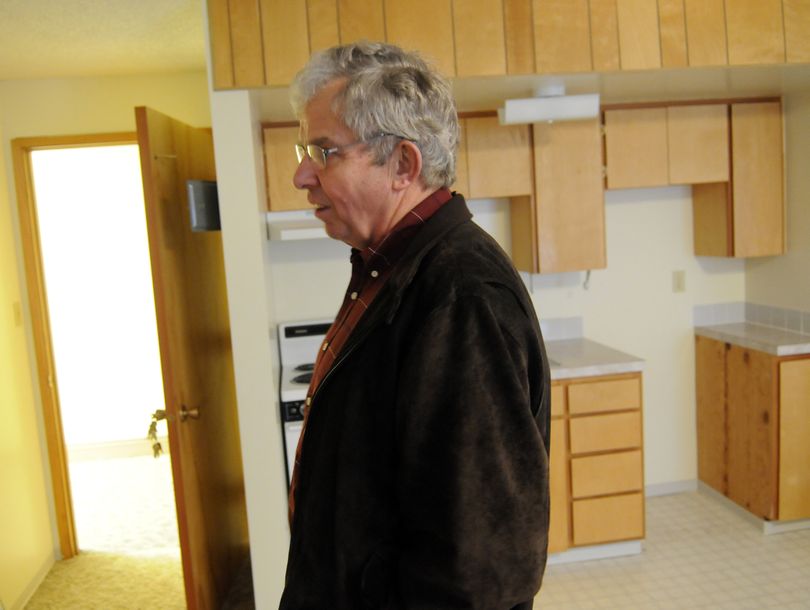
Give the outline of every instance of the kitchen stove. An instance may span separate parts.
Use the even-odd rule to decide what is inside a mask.
[[[315,357],[333,320],[312,320],[278,324],[279,349],[281,369],[279,383],[282,430],[285,447],[285,461],[287,468],[288,487],[292,476],[295,453],[303,424],[303,408],[313,371]]]

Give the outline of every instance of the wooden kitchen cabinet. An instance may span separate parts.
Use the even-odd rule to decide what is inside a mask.
[[[684,0],[684,5],[688,58],[689,67],[713,66],[724,65],[728,64],[724,0]]]
[[[570,547],[644,538],[643,443],[641,375],[636,373],[600,377],[564,379],[552,383],[552,438],[550,470],[552,518],[550,530],[550,552],[558,552]]]
[[[782,0],[725,0],[726,26],[728,41],[729,65],[772,64],[785,63],[785,43],[783,25]]]
[[[667,109],[663,107],[651,107],[609,110],[604,111],[607,178],[607,189],[613,189],[662,186],[668,183]]]
[[[337,0],[340,40],[344,43],[360,40],[385,40],[385,26],[383,4],[383,0]]]
[[[616,0],[590,0],[589,4],[591,25],[590,30],[593,67],[594,71],[612,71],[619,70],[621,66],[620,60],[619,41],[618,18],[616,4]]]
[[[412,0],[405,2],[398,0],[384,0],[384,13],[387,41],[409,50],[418,49],[422,54],[436,65],[443,75],[450,78],[456,75],[455,63],[456,58],[454,49],[452,7],[451,0]]]
[[[507,71],[507,63],[505,37],[504,8],[502,0],[453,0],[453,26],[455,46],[456,76],[497,75],[505,75]]]
[[[658,7],[656,0],[616,0],[618,24],[621,70],[653,69],[661,67],[661,50]]]
[[[591,46],[590,42],[589,5],[588,0],[533,0],[533,11],[535,58],[535,68],[537,73],[554,73],[587,72],[592,70]]]
[[[686,36],[685,13],[684,0],[658,0],[658,7],[660,26],[661,54],[661,67],[668,68],[679,68],[688,66],[688,58]]]
[[[783,0],[786,63],[810,63],[810,37],[808,33],[810,29],[810,0]]]
[[[693,215],[695,255],[747,257],[780,255],[784,252],[783,147],[781,105],[779,101],[736,103],[731,105],[731,183],[693,185]]]
[[[307,199],[307,191],[296,189],[293,184],[293,177],[298,165],[294,147],[299,138],[299,130],[298,125],[268,126],[263,129],[264,155],[268,202],[268,211],[281,211],[307,209],[311,207]]]
[[[602,169],[602,149],[599,120],[590,120],[533,124],[533,133],[535,194],[533,216],[531,206],[525,206],[522,211],[513,206],[512,210],[513,226],[536,227],[532,235],[536,259],[532,270],[518,265],[521,270],[545,273],[604,268],[606,264],[604,192]]]
[[[533,192],[532,175],[532,154],[529,125],[500,125],[497,116],[465,118],[466,151],[469,185],[468,198],[490,198],[529,195]]]
[[[729,135],[728,104],[711,104],[709,105],[691,105],[671,106],[667,108],[667,136],[669,184],[692,184],[726,182],[730,180]]]
[[[760,518],[768,520],[786,520],[810,518],[810,473],[807,468],[810,458],[810,445],[807,440],[810,429],[810,356],[780,357],[697,335],[696,340],[696,385],[698,464],[699,479]]]

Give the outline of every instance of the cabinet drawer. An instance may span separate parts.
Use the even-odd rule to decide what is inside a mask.
[[[571,458],[571,471],[572,497],[578,498],[611,494],[639,490],[643,489],[643,479],[642,456],[641,449],[595,456]]]
[[[618,410],[639,409],[641,405],[641,388],[640,377],[606,380],[594,382],[570,384],[568,388],[568,409],[571,414],[578,414]]]
[[[572,533],[574,545],[584,545],[623,540],[636,539],[644,537],[644,501],[643,496],[641,492],[625,495],[583,500],[574,500],[573,505]]]
[[[551,416],[562,416],[565,412],[565,397],[564,386],[560,385],[552,385],[551,390],[551,408],[550,406]]]
[[[570,422],[570,431],[571,453],[577,454],[642,447],[642,433],[641,412],[637,410],[628,412],[572,418]]]

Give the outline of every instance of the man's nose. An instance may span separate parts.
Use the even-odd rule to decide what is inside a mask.
[[[293,179],[294,186],[298,189],[305,189],[317,185],[317,177],[314,162],[306,155],[298,165],[294,174]]]

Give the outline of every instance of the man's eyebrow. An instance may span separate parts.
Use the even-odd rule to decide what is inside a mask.
[[[329,137],[322,136],[311,140],[307,143],[314,144],[323,148],[329,148],[333,143]]]

